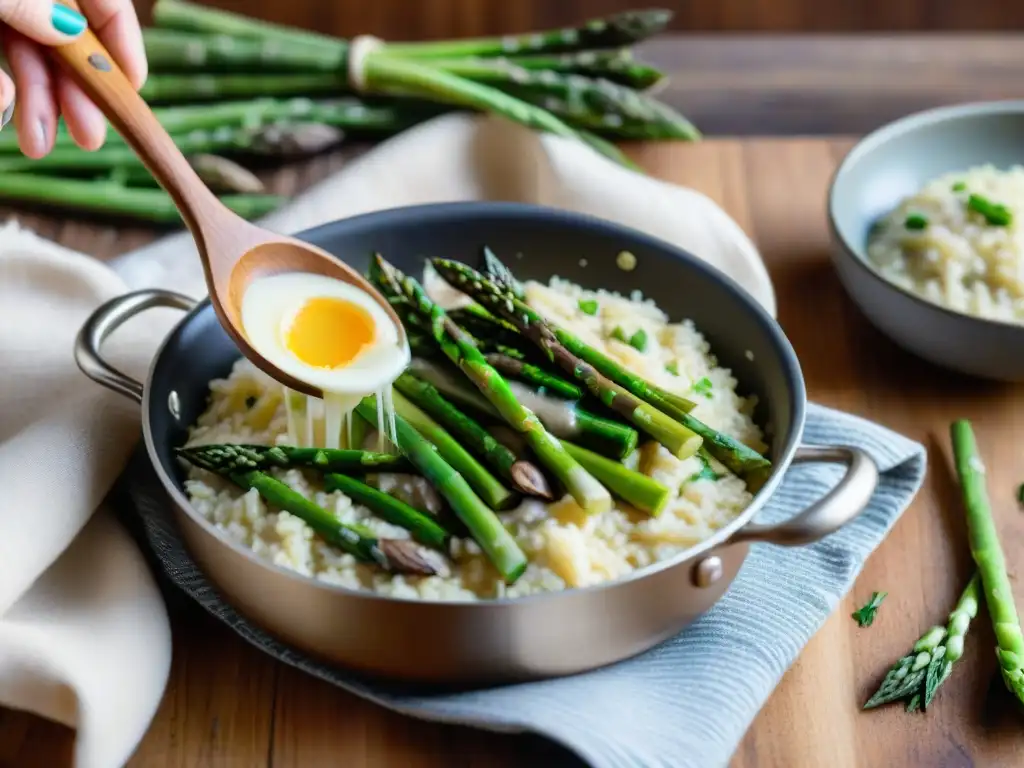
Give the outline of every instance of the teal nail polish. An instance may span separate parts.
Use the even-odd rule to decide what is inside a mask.
[[[55,3],[53,7],[51,19],[53,27],[62,33],[71,36],[76,36],[85,30],[87,24],[86,20],[82,15],[68,7]]]

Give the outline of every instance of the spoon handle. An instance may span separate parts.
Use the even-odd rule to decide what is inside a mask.
[[[142,98],[136,91],[112,57],[92,32],[87,29],[70,44],[54,47],[53,52],[87,94],[101,110],[171,196],[197,241],[205,240],[202,230],[215,214],[228,211],[201,180]]]

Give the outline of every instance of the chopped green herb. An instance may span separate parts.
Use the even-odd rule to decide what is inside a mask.
[[[590,300],[586,300],[580,299],[578,302],[579,309],[586,314],[592,316],[597,314],[599,305],[597,301],[592,299]]]
[[[721,476],[712,469],[708,460],[702,450],[695,455],[702,465],[701,470],[695,473],[686,481],[687,483],[705,479],[715,481]]]
[[[646,333],[642,328],[633,334],[628,343],[640,352],[644,352],[647,347],[648,337]]]
[[[629,341],[625,334],[624,330],[620,326],[616,326],[611,333],[611,337],[624,343],[628,343]]]
[[[924,230],[928,225],[928,219],[921,214],[914,213],[907,216],[904,223],[905,227],[910,230]]]
[[[1009,226],[1012,221],[1012,212],[1004,205],[993,202],[982,196],[972,193],[969,197],[967,204],[968,209],[977,213],[983,216],[988,224],[994,226]]]
[[[871,598],[863,607],[851,614],[854,619],[858,622],[859,626],[863,628],[872,626],[876,614],[888,592],[873,592]]]
[[[704,396],[710,399],[712,396],[712,383],[710,379],[706,377],[703,377],[694,384],[692,389],[696,393]]]
[[[951,188],[953,192],[958,192],[966,190],[966,182],[960,181],[954,183]]]
[[[674,375],[675,376],[679,375],[678,365],[678,361],[672,361],[665,365],[665,370]]]
[[[254,406],[258,399],[254,396],[248,396],[245,401],[245,405],[246,409],[250,409]]]

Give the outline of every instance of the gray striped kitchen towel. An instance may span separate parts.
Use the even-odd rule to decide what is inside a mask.
[[[780,678],[849,589],[869,554],[878,546],[917,491],[925,474],[926,457],[924,447],[884,428],[848,414],[813,405],[808,410],[805,443],[846,444],[868,450],[882,471],[881,483],[868,509],[842,530],[813,545],[792,549],[755,544],[731,589],[713,609],[681,634],[641,656],[589,673],[566,678],[463,692],[426,693],[368,681],[312,660],[268,637],[223,603],[187,555],[171,523],[167,501],[144,455],[138,455],[122,484],[121,510],[150,545],[152,555],[172,582],[251,643],[284,662],[394,710],[418,718],[469,725],[503,732],[535,732],[562,744],[593,768],[713,768],[726,765],[742,736]],[[758,520],[770,523],[793,515],[836,483],[842,469],[824,464],[794,466]]]

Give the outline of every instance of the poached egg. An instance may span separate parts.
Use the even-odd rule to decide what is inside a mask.
[[[257,278],[247,288],[242,298],[241,315],[243,329],[251,346],[266,359],[291,376],[323,392],[324,440],[326,448],[340,448],[344,424],[357,404],[367,395],[377,394],[379,421],[390,409],[390,385],[410,363],[410,352],[390,316],[369,294],[354,285],[325,276],[305,273],[284,273]],[[285,400],[289,416],[289,433],[296,443],[311,443],[313,434],[312,419],[315,409],[310,401],[305,409],[308,422],[305,437],[300,437],[293,418],[293,406],[296,393],[286,392]]]

